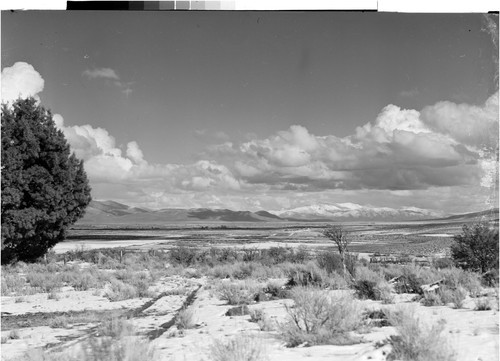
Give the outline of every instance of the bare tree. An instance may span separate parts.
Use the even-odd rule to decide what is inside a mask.
[[[346,263],[346,258],[349,254],[347,247],[351,241],[346,232],[341,225],[332,225],[323,230],[323,235],[334,242],[337,246],[340,256],[343,267],[343,274],[344,278],[348,273],[352,278],[352,275],[346,271],[348,271]]]

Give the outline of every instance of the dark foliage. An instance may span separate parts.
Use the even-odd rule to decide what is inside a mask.
[[[316,258],[319,267],[324,269],[330,274],[334,272],[341,274],[343,273],[343,265],[342,260],[339,254],[334,253],[331,251],[323,251],[318,254]],[[346,267],[349,273],[355,277],[356,274],[357,255],[347,254],[345,258]]]
[[[348,272],[353,280],[356,274],[352,273],[353,269],[349,269],[347,265],[347,259],[349,256],[348,246],[352,241],[348,234],[341,225],[335,225],[327,227],[322,234],[337,245],[338,250],[343,267],[342,273],[345,277]]]
[[[224,314],[227,316],[242,316],[250,314],[250,311],[247,305],[239,305],[228,309],[228,311]]]
[[[424,280],[413,273],[407,272],[406,274],[402,275],[395,287],[397,293],[416,293],[422,295],[423,293],[421,286],[425,284]]]
[[[42,256],[53,246],[64,239],[66,229],[84,215],[85,209],[91,199],[87,176],[83,167],[83,162],[70,153],[70,148],[62,132],[56,128],[51,112],[36,103],[34,98],[16,100],[11,106],[2,105],[2,143],[1,208],[2,220],[1,224],[2,234],[2,264],[17,261],[33,261]]]
[[[285,287],[281,287],[277,285],[269,284],[264,290],[265,293],[271,295],[269,296],[273,299],[282,299],[289,298],[290,296],[289,290]]]
[[[183,246],[179,246],[171,250],[169,256],[171,262],[181,265],[186,266],[190,266],[196,263],[196,259],[198,255],[197,249]]]
[[[306,250],[300,247],[296,249],[289,247],[272,247],[268,249],[249,249],[239,250],[227,247],[228,248],[210,247],[212,248],[202,250],[191,247],[181,246],[175,248],[170,251],[170,261],[175,264],[186,266],[201,265],[207,265],[211,267],[222,264],[231,264],[237,261],[250,262],[256,262],[266,266],[274,265],[286,262],[297,263],[303,263],[311,257]],[[244,273],[252,271],[249,268]],[[240,278],[246,278],[244,274]]]
[[[451,248],[452,257],[457,266],[470,270],[485,273],[490,270],[499,268],[499,233],[498,228],[490,228],[486,223],[479,223],[471,226],[464,225],[462,229],[462,234],[454,236],[454,243]]]
[[[354,287],[356,294],[360,299],[364,299],[379,300],[381,299],[381,295],[380,292],[377,288],[377,286],[376,282],[367,280],[359,280],[355,282]]]
[[[499,282],[499,270],[497,269],[493,269],[484,273],[482,276],[482,281],[486,286],[491,287],[495,287]]]
[[[374,310],[369,310],[365,311],[364,315],[364,319],[368,321],[368,325],[374,327],[382,327],[391,326],[390,322],[389,321],[385,312],[381,310],[376,309]]]
[[[321,273],[317,269],[305,267],[300,267],[290,272],[288,279],[285,285],[285,289],[290,289],[297,286],[310,287],[322,287],[326,286],[327,281]]]

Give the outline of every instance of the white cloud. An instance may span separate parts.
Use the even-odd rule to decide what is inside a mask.
[[[90,79],[102,78],[116,80],[120,80],[119,76],[117,74],[114,69],[108,68],[96,68],[98,69],[88,70],[90,69],[86,70],[81,74],[84,76]]]
[[[499,117],[498,110],[499,105],[498,100],[498,91],[487,100],[483,106],[477,106],[466,104],[457,104],[447,101],[443,101],[439,102],[434,105],[426,107],[422,110],[422,119],[425,124],[435,131],[453,137],[455,140],[464,144],[479,147],[491,147],[495,148],[498,143],[498,121]]]
[[[127,144],[127,149],[126,153],[127,157],[131,159],[134,163],[139,164],[143,164],[146,162],[143,158],[143,153],[139,147],[136,141],[132,141]]]
[[[479,185],[487,169],[485,160],[491,159],[491,155],[469,145],[478,131],[486,124],[491,134],[498,125],[497,95],[493,95],[483,107],[447,102],[446,107],[460,110],[460,120],[472,131],[467,134],[444,120],[446,114],[435,118],[444,124],[439,131],[417,110],[400,108],[394,105],[387,105],[373,122],[357,128],[354,135],[342,138],[333,135],[319,136],[311,134],[304,126],[296,125],[265,139],[253,139],[238,145],[225,143],[219,146],[212,146],[207,155],[220,160],[240,179],[253,184],[267,184],[273,189],[292,189],[306,191],[314,191],[330,189],[376,189],[399,190],[425,189],[436,186]],[[427,115],[432,107],[424,108]],[[438,102],[436,110],[442,106]]]
[[[496,182],[494,175],[498,166],[493,149],[498,145],[498,92],[482,106],[441,102],[418,111],[413,109],[403,109],[391,104],[384,107],[374,121],[357,128],[353,135],[345,137],[312,134],[305,126],[296,125],[263,139],[254,136],[241,143],[229,142],[224,132],[195,131],[200,138],[215,140],[224,143],[208,145],[205,156],[190,164],[152,164],[146,161],[139,144],[135,140],[122,145],[105,129],[88,125],[65,126],[63,117],[59,114],[53,115],[56,126],[63,131],[72,149],[78,157],[84,160],[95,198],[114,199],[125,203],[153,207],[226,207],[236,209],[282,209],[323,202],[373,204],[388,206],[411,206],[435,209],[458,209],[466,207],[468,203],[477,205],[487,199],[489,190]],[[2,92],[11,96],[21,89],[23,94],[34,95],[43,90],[43,78],[27,63],[17,63],[2,71]],[[104,71],[85,76],[121,82],[116,72]]]
[[[134,164],[141,164],[145,162],[142,159],[142,152],[136,142],[130,142],[128,145],[126,158],[122,156],[122,150],[116,146],[115,138],[108,133],[108,131],[102,128],[95,128],[90,125],[65,126],[63,117],[57,113],[53,118],[58,128],[62,130],[72,150],[78,158],[83,159],[85,163],[85,168],[91,180],[110,181],[121,180],[128,177]]]
[[[25,98],[32,96],[39,100],[38,93],[42,92],[44,87],[44,80],[36,70],[30,64],[23,62],[16,62],[13,66],[3,68],[1,75],[1,82],[2,102],[9,102],[14,101],[20,97]]]
[[[99,154],[88,159],[85,163],[85,169],[91,180],[91,181],[114,182],[126,179],[129,175],[133,165],[132,160],[118,156]]]
[[[63,117],[59,114],[54,114],[53,117],[53,119],[57,128],[62,130],[64,125],[64,121]]]
[[[114,69],[108,68],[97,68],[92,70],[88,69],[83,72],[81,75],[89,79],[105,79],[111,81],[111,85],[112,84],[118,88],[119,88],[122,93],[128,98],[133,91],[131,85],[135,82],[126,82],[122,81],[120,77]]]

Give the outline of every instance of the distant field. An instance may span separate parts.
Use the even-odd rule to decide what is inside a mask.
[[[129,249],[168,249],[178,245],[202,247],[209,246],[263,248],[273,246],[304,246],[308,248],[324,248],[332,245],[321,233],[328,223],[251,223],[189,223],[161,225],[83,225],[72,227],[66,240],[55,247],[56,252],[64,252],[78,247],[95,248],[122,247]],[[352,239],[350,251],[362,253],[373,252],[429,255],[444,252],[452,242],[452,236],[460,233],[463,222],[423,221],[390,223],[386,222],[355,222],[342,224]]]

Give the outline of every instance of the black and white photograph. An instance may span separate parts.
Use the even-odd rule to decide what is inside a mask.
[[[1,360],[77,361],[292,361],[307,360],[494,361],[499,359],[499,112],[498,13],[417,13],[362,11],[241,11],[209,10],[135,11],[1,10]]]

